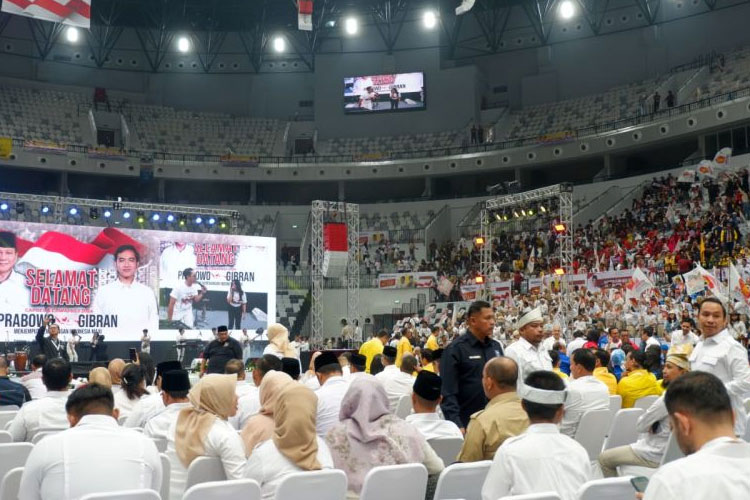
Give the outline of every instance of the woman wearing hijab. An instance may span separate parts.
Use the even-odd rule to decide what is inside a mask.
[[[298,358],[296,351],[291,345],[289,341],[289,333],[286,327],[278,323],[269,325],[267,333],[269,343],[264,350],[262,355],[271,354],[280,358],[289,357]]]
[[[261,407],[259,413],[249,418],[241,432],[241,436],[244,443],[246,452],[248,456],[252,454],[254,448],[265,441],[270,440],[275,430],[274,415],[274,409],[280,394],[284,389],[293,384],[293,380],[287,373],[276,371],[270,371],[263,378],[259,388],[259,395]]]
[[[194,459],[200,456],[217,457],[221,460],[227,479],[242,479],[246,459],[243,443],[236,431],[227,421],[228,417],[232,416],[237,412],[236,375],[209,374],[203,377],[190,391],[188,395],[190,406],[181,410],[167,432],[168,445],[166,453],[171,464],[170,500],[181,500],[185,489],[188,468]]]
[[[333,467],[333,460],[325,443],[316,433],[317,396],[309,389],[298,383],[292,383],[282,390],[278,397],[273,415],[274,427],[272,438],[259,445],[250,456],[246,463],[245,477],[256,480],[261,484],[262,500],[273,500],[277,488],[283,478],[292,473],[298,472],[319,470]]]
[[[348,479],[349,498],[358,498],[366,475],[374,466],[414,463],[421,463],[425,465],[429,475],[439,474],[444,468],[444,464],[417,429],[410,424],[390,413],[388,398],[382,385],[372,375],[365,375],[354,379],[342,401],[340,412],[340,422],[329,431],[325,438],[332,455],[335,467],[344,471]]]

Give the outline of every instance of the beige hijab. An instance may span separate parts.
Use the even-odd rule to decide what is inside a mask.
[[[88,377],[88,382],[92,384],[95,383],[111,389],[112,385],[112,381],[111,376],[109,372],[106,368],[102,367],[96,367],[89,372]]]
[[[318,446],[316,428],[317,397],[313,391],[301,384],[295,383],[283,390],[278,397],[274,411],[274,419],[275,427],[272,439],[280,453],[304,470],[320,470],[321,466],[317,459]]]
[[[289,333],[286,327],[278,323],[269,325],[267,332],[269,343],[275,346],[280,353],[282,353],[283,357],[291,357],[296,358],[297,356],[295,349],[290,346],[289,339]]]
[[[192,406],[183,409],[179,412],[176,427],[175,442],[176,454],[186,469],[195,458],[205,454],[204,442],[217,417],[226,420],[235,408],[236,400],[235,390],[237,378],[236,374],[229,375],[211,374],[203,377],[189,392],[188,398]]]
[[[241,432],[241,436],[245,444],[245,447],[248,457],[256,445],[271,438],[274,432],[275,426],[273,416],[277,400],[282,391],[294,383],[293,379],[286,373],[278,371],[270,371],[263,378],[259,388],[259,394],[261,406],[259,413],[250,418],[246,423]]]

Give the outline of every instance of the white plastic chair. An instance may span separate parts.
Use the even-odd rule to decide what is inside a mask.
[[[0,444],[0,477],[4,477],[6,473],[12,469],[19,467],[23,467],[29,455],[33,449],[34,445],[27,442],[21,443],[12,443]]]
[[[462,448],[464,441],[461,437],[447,437],[445,438],[434,438],[427,441],[439,457],[442,459],[445,466],[449,465],[455,462]]]
[[[439,476],[434,496],[434,500],[446,500],[453,499],[474,500],[482,500],[481,494],[481,490],[490,467],[493,461],[486,460],[472,463],[456,463],[445,468]]]
[[[660,466],[673,461],[684,457],[684,455],[680,448],[674,433],[671,433],[666,446],[665,453],[660,463]],[[637,476],[651,477],[659,468],[654,468],[631,465],[626,465],[622,466],[617,466],[618,476]]]
[[[59,433],[63,429],[58,429],[56,430],[41,430],[36,432],[36,433],[31,440],[31,444],[36,444],[40,441],[46,437]]]
[[[6,429],[8,425],[15,417],[19,410],[4,410],[0,412],[0,428]],[[6,407],[0,407],[1,409]]]
[[[577,493],[578,500],[599,500],[603,499],[612,500],[634,500],[636,492],[630,481],[633,476],[625,476],[623,477],[598,479],[587,482],[580,487]]]
[[[138,489],[136,490],[131,490],[112,492],[87,494],[79,499],[81,500],[161,500],[158,492],[148,489]]]
[[[0,499],[5,500],[18,500],[18,496],[20,491],[20,487],[21,479],[24,469],[23,467],[16,467],[7,472],[0,483]]]
[[[610,406],[610,410],[614,416],[622,407],[622,397],[619,395],[610,395],[609,398]]]
[[[1,431],[0,432],[0,444],[13,442],[12,436],[9,431],[3,430]]]
[[[171,464],[168,457],[165,453],[159,453],[160,460],[162,467],[162,482],[161,487],[159,492],[162,499],[166,500],[170,499],[169,498],[171,475]]]
[[[396,408],[395,415],[400,418],[404,419],[411,414],[412,410],[411,394],[407,395],[404,395],[400,397]]]
[[[279,484],[275,493],[275,500],[309,500],[313,491],[316,500],[342,500],[346,498],[348,483],[346,475],[343,471],[334,469],[293,473],[286,476]]]
[[[603,410],[589,410],[584,413],[579,423],[575,436],[575,440],[585,448],[592,462],[597,460],[602,448],[606,434],[609,429],[612,415],[609,409]]]
[[[241,479],[239,480],[230,480],[204,483],[195,485],[188,489],[183,495],[182,500],[224,500],[228,498],[233,498],[245,500],[261,500],[261,491],[260,486],[255,480],[247,479]],[[308,499],[310,495],[310,491],[308,491]],[[318,498],[316,491],[315,498]]]
[[[359,500],[416,500],[425,498],[428,475],[425,466],[421,464],[401,464],[375,467],[368,472],[364,481]]]
[[[208,482],[222,481],[227,479],[221,460],[217,457],[196,457],[188,468],[185,490],[197,484]]]
[[[642,397],[635,401],[634,408],[640,408],[645,411],[660,397],[655,395],[650,395]]]
[[[561,497],[555,492],[549,491],[551,492],[534,493],[530,494],[507,496],[503,497],[498,500],[561,500]]]
[[[612,421],[609,432],[603,447],[603,451],[609,449],[634,443],[638,437],[638,433],[636,429],[636,425],[639,418],[644,412],[644,410],[637,408],[620,409],[615,415]]]

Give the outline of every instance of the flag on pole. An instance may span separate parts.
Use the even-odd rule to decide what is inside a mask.
[[[313,29],[312,15],[313,11],[313,0],[298,0],[298,29],[305,31],[312,31]]]
[[[654,288],[654,286],[647,276],[640,268],[636,268],[629,282],[625,285],[626,293],[626,300],[632,301],[636,301],[641,298],[642,295],[648,291]]]
[[[716,178],[716,173],[714,167],[714,162],[707,160],[702,160],[699,164],[697,170],[699,179],[703,179],[707,178],[714,179]]]
[[[686,290],[689,295],[705,291],[709,292],[721,300],[726,302],[726,297],[722,286],[718,279],[712,274],[701,266],[700,264],[696,264],[696,267],[690,272],[683,274],[686,286]]]
[[[35,18],[36,19],[64,24],[88,29],[90,28],[91,6],[91,0],[3,0],[0,10],[6,13]]]
[[[729,296],[733,299],[747,306],[750,299],[750,287],[746,281],[742,277],[734,265],[734,264],[730,262],[729,269]]]
[[[728,168],[731,160],[732,152],[732,147],[726,147],[719,150],[714,157],[713,162],[714,167],[718,169],[724,169]]]

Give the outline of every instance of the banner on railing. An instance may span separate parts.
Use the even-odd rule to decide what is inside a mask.
[[[377,161],[385,159],[383,152],[371,152],[369,153],[361,153],[353,155],[353,160],[361,162],[373,161]]]
[[[7,158],[11,155],[12,151],[12,138],[8,137],[0,137],[0,158]]]
[[[570,131],[562,131],[543,135],[538,138],[538,143],[543,144],[558,144],[573,141],[575,138],[575,134]]]
[[[126,152],[118,148],[106,147],[90,147],[88,150],[88,156],[91,158],[97,158],[104,159],[121,161],[126,159]]]
[[[228,154],[220,157],[220,162],[223,166],[234,167],[257,167],[259,163],[259,159],[257,156],[243,155],[238,155]]]
[[[489,287],[491,292],[493,301],[502,301],[506,300],[510,297],[512,286],[512,281],[508,280],[509,281],[497,282],[493,282],[489,283]]]
[[[386,273],[378,275],[378,288],[383,289],[423,288],[430,288],[436,285],[437,279],[437,272],[412,272],[410,273]]]
[[[622,270],[604,271],[602,272],[592,273],[589,279],[589,289],[599,289],[619,286],[623,286],[629,282],[633,274],[633,269],[624,269]]]
[[[24,148],[27,149],[52,153],[59,154],[67,154],[67,145],[61,144],[55,142],[36,139],[29,139],[24,141]]]
[[[388,241],[389,237],[389,231],[359,231],[359,245],[366,245],[379,244],[382,242]]]

